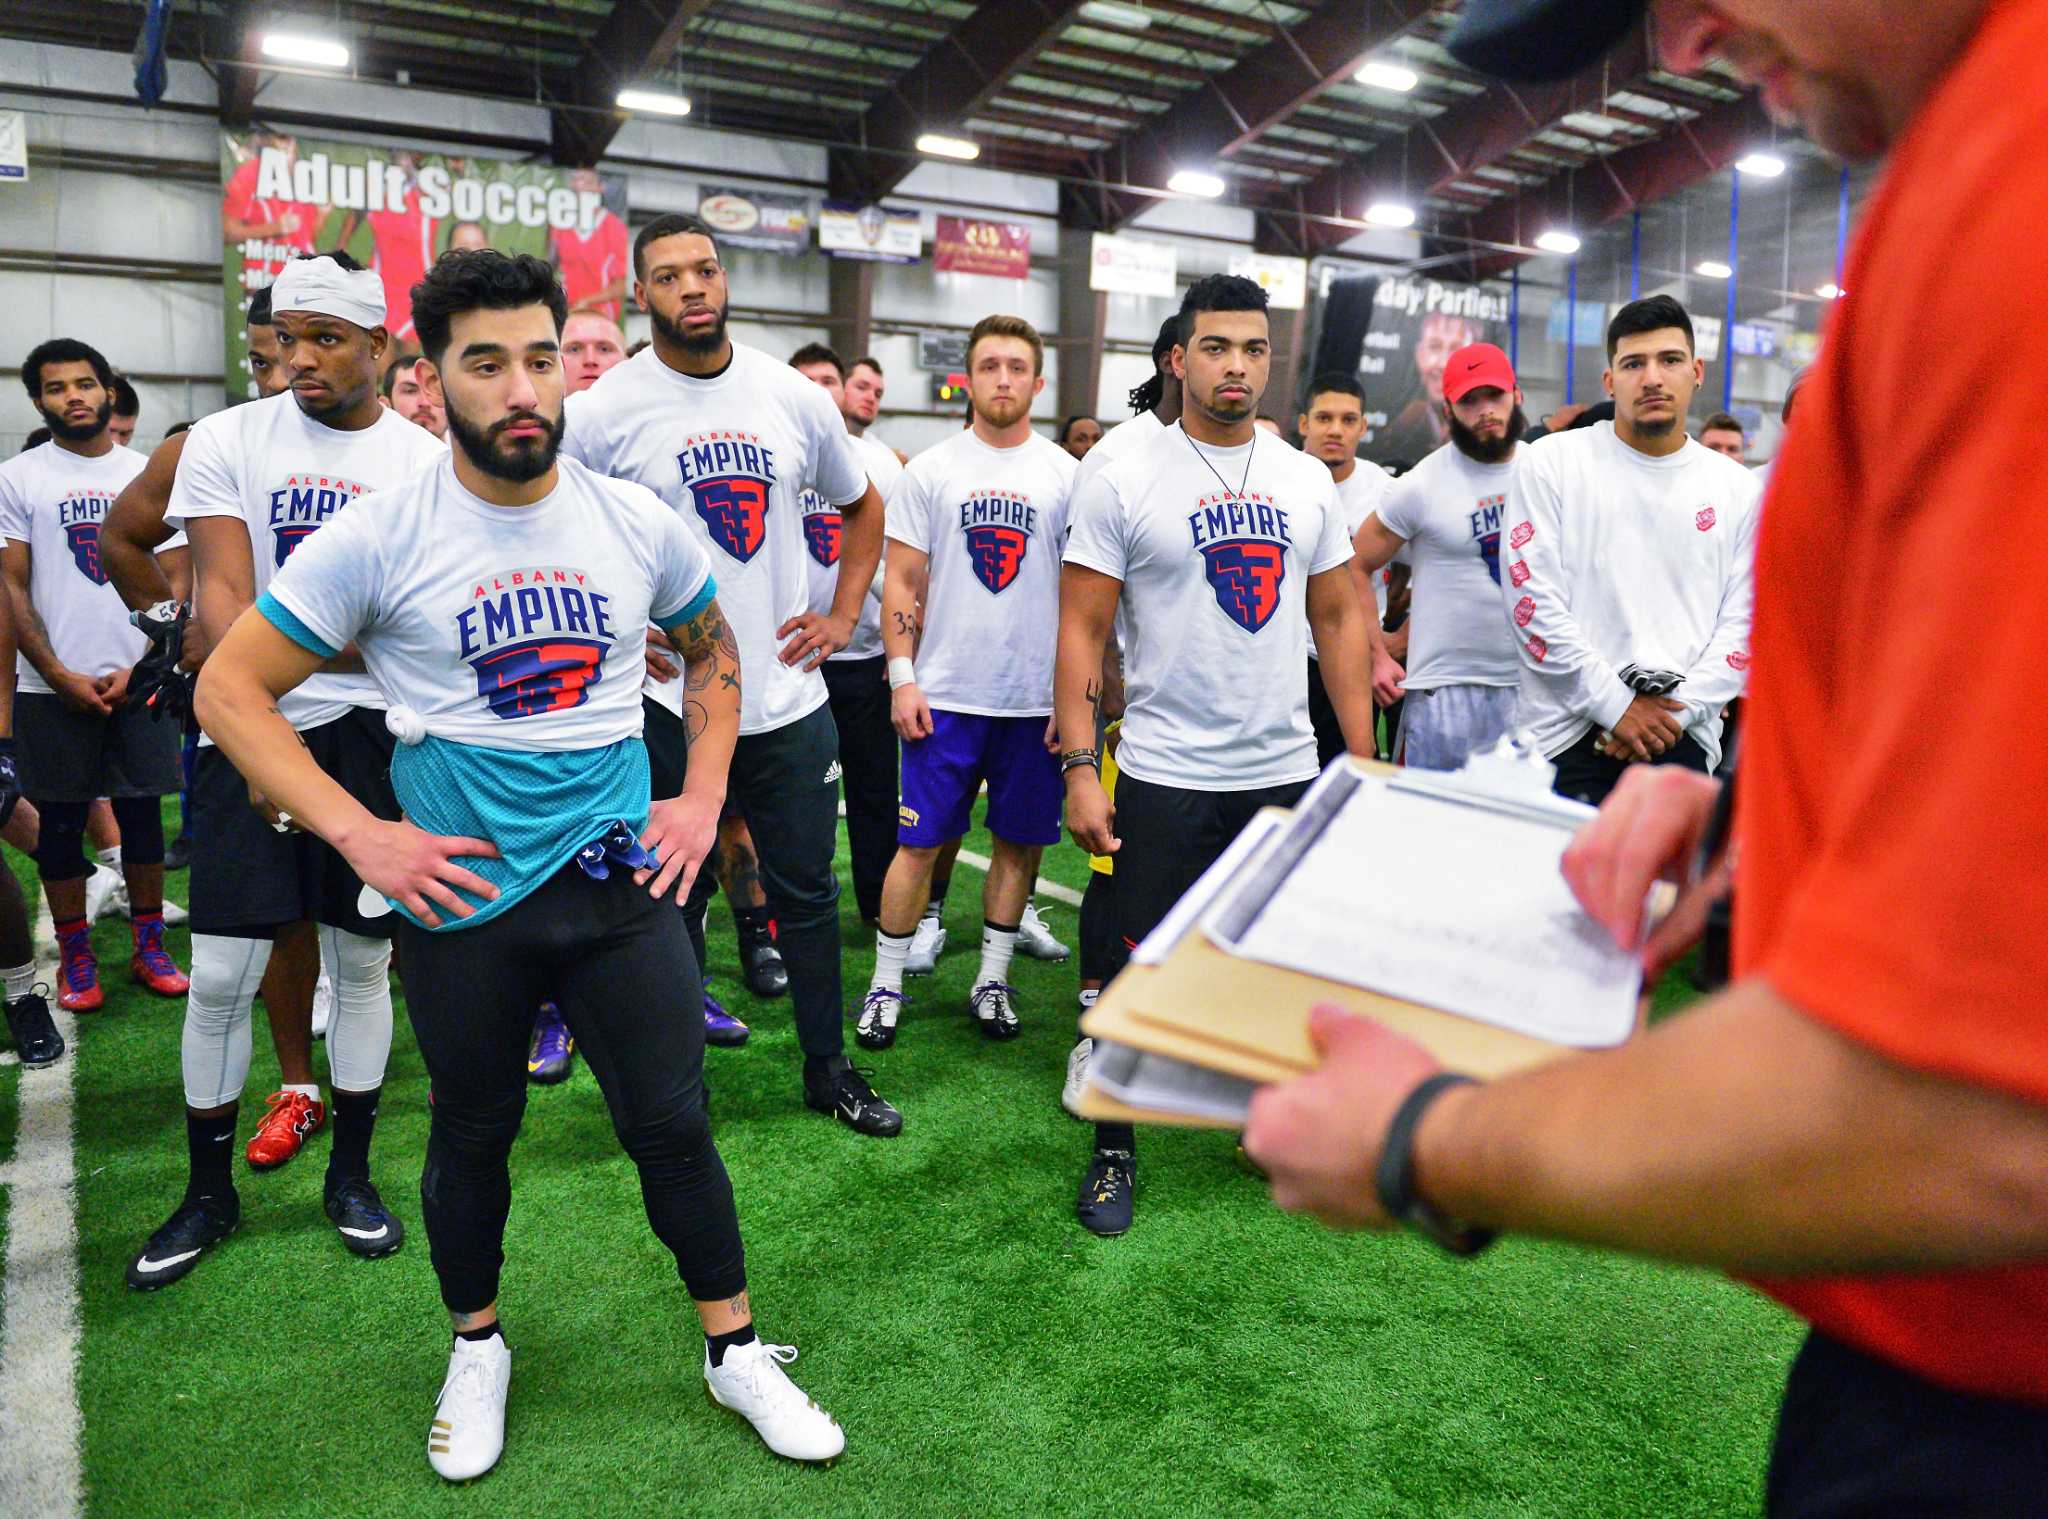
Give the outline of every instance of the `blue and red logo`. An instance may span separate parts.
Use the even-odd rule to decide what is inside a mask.
[[[602,641],[557,635],[499,648],[468,661],[476,674],[478,694],[496,717],[507,720],[572,709],[588,700],[589,690],[601,679],[607,647]]]
[[[94,585],[108,584],[108,577],[103,565],[100,552],[100,521],[94,520],[67,523],[65,530],[70,549],[77,568]]]
[[[733,475],[700,480],[690,485],[695,507],[714,543],[739,562],[751,561],[765,539],[765,520],[769,496],[769,482],[756,477]]]
[[[292,553],[323,524],[319,521],[309,523],[281,524],[274,527],[274,561],[276,567],[282,568]]]
[[[1013,527],[982,524],[966,528],[966,542],[971,562],[978,579],[991,593],[1000,593],[1015,581],[1028,549],[1029,537],[1023,530]]]
[[[838,562],[841,550],[843,514],[837,510],[824,511],[807,512],[801,519],[804,536],[809,553],[819,565],[830,568]]]
[[[1259,539],[1231,539],[1201,545],[1206,574],[1220,608],[1246,631],[1256,633],[1264,627],[1279,604],[1287,544]]]

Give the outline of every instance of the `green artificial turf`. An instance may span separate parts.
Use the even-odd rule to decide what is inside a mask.
[[[1774,1307],[1715,1276],[1512,1239],[1476,1262],[1452,1262],[1408,1236],[1340,1237],[1276,1212],[1220,1134],[1148,1131],[1140,1137],[1137,1227],[1119,1241],[1088,1237],[1072,1215],[1090,1135],[1056,1105],[1074,1020],[1075,965],[1016,964],[1026,1031],[1015,1043],[988,1044],[967,1024],[982,876],[961,867],[948,906],[952,942],[936,977],[915,982],[897,1048],[862,1060],[907,1119],[899,1140],[862,1140],[803,1107],[787,1002],[757,1004],[737,987],[729,915],[712,906],[713,986],[755,1031],[747,1048],[707,1053],[714,1122],[738,1197],[760,1330],[803,1351],[791,1372],[848,1429],[848,1453],[829,1471],[783,1464],[701,1390],[701,1339],[670,1259],[646,1229],[636,1185],[585,1066],[565,1086],[533,1090],[519,1147],[501,1307],[515,1360],[505,1457],[480,1484],[449,1489],[428,1470],[422,1444],[449,1343],[418,1218],[417,1183],[428,1118],[424,1076],[401,1014],[374,1156],[379,1182],[412,1233],[398,1256],[366,1263],[346,1255],[318,1208],[327,1137],[282,1171],[257,1176],[237,1162],[244,1225],[183,1283],[143,1296],[122,1284],[127,1259],[176,1202],[184,1180],[178,1004],[126,984],[126,923],[99,926],[110,1010],[84,1019],[76,1064],[86,1483],[92,1515],[274,1515],[306,1504],[340,1515],[840,1515],[969,1514],[1725,1515],[1755,1511],[1772,1413],[1798,1327]],[[844,899],[848,1001],[856,1006],[873,958],[848,890]],[[241,1133],[246,1137],[276,1074],[261,1016]],[[1086,860],[1068,846],[1049,852],[1046,875],[1079,888]],[[1058,937],[1075,942],[1075,910],[1039,899]],[[11,1144],[13,1072],[0,1076],[0,1145]]]

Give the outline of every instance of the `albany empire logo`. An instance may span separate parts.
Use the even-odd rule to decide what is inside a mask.
[[[1506,508],[1506,497],[1504,493],[1478,499],[1474,510],[1468,514],[1471,539],[1477,546],[1490,578],[1495,585],[1500,584],[1500,550],[1501,528]]]
[[[75,567],[94,585],[105,585],[109,581],[101,558],[100,539],[102,521],[112,505],[112,496],[86,491],[73,491],[57,504],[57,520],[63,530]]]
[[[827,569],[836,566],[840,556],[843,530],[843,513],[814,491],[807,489],[801,493],[799,501],[802,528],[807,551],[818,565]]]
[[[688,437],[677,457],[682,483],[690,491],[692,503],[713,544],[742,564],[751,561],[765,541],[767,515],[776,478],[773,454],[758,435],[738,430],[718,430]]]
[[[1036,510],[1026,493],[1008,489],[976,490],[958,506],[958,522],[975,576],[991,594],[999,594],[1014,583],[1025,560],[1030,540],[1036,529]]]
[[[587,572],[569,567],[522,567],[480,577],[455,621],[460,657],[473,669],[478,697],[498,719],[515,720],[582,706],[603,676],[603,663],[616,639],[609,596],[595,589]]]
[[[1244,630],[1255,634],[1268,624],[1280,602],[1287,553],[1293,541],[1287,511],[1274,504],[1273,497],[1254,492],[1241,496],[1219,494],[1203,498],[1188,520],[1194,545],[1203,555],[1205,572],[1219,608]]]
[[[292,553],[336,512],[355,498],[370,493],[372,488],[361,483],[328,474],[309,472],[291,474],[281,486],[269,492],[268,520],[273,539],[274,566],[281,568]]]

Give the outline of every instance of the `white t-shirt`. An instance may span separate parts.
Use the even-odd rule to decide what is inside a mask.
[[[339,431],[307,417],[289,392],[210,414],[191,427],[180,458],[165,521],[181,528],[197,517],[234,516],[246,524],[253,559],[255,592],[260,597],[287,559],[347,505],[366,495],[398,485],[425,468],[449,459],[448,447],[425,430],[385,409],[369,429]],[[389,704],[368,675],[318,673],[281,699],[278,707],[295,728],[304,730],[333,721],[353,706],[381,710]]]
[[[838,569],[842,527],[841,508],[827,501],[817,490],[806,487],[799,495],[798,506],[802,514],[810,610],[823,615],[831,610],[838,585]],[[854,634],[846,649],[828,657],[832,660],[874,659],[881,656],[879,571],[875,582],[864,597]],[[886,500],[904,469],[892,450],[870,437],[856,436],[852,439],[867,469],[869,479]]]
[[[1127,704],[1118,759],[1120,769],[1150,783],[1189,789],[1246,790],[1311,779],[1318,771],[1308,712],[1306,587],[1309,576],[1341,568],[1351,556],[1335,485],[1325,464],[1261,435],[1237,449],[1196,445],[1177,424],[1098,472],[1073,496],[1065,561],[1117,578]]]
[[[1343,481],[1335,481],[1347,542],[1354,540],[1359,527],[1378,506],[1393,482],[1380,465],[1360,458]],[[1368,577],[1375,596],[1376,615],[1383,623],[1386,612],[1388,589],[1388,573],[1384,568]],[[1309,658],[1319,658],[1311,632],[1308,649]]]
[[[1102,470],[1132,450],[1142,447],[1167,430],[1153,411],[1147,410],[1107,430],[1102,437],[1079,462],[1073,485],[1075,491]]]
[[[1651,458],[1619,441],[1611,421],[1543,438],[1522,453],[1515,481],[1517,504],[1501,547],[1500,595],[1520,656],[1519,724],[1539,752],[1554,757],[1594,727],[1612,728],[1637,694],[1616,673],[1629,665],[1684,674],[1671,698],[1686,703],[1682,721],[1713,764],[1720,756],[1721,709],[1744,688],[1748,666],[1759,486],[1751,471],[1690,439],[1669,457]]]
[[[29,599],[46,628],[53,653],[65,667],[95,678],[131,667],[149,647],[146,637],[129,623],[125,604],[108,578],[100,555],[100,531],[116,496],[146,466],[147,455],[117,444],[98,457],[81,456],[48,441],[0,464],[0,536],[26,544],[31,552]],[[52,689],[24,655],[17,662],[18,689],[44,693]]]
[[[807,548],[800,500],[806,488],[839,508],[860,499],[868,485],[866,467],[831,396],[813,381],[759,350],[735,343],[730,365],[715,377],[695,378],[668,368],[652,347],[610,369],[590,388],[567,398],[564,453],[603,474],[644,484],[669,503],[708,551],[719,583],[721,608],[733,630],[745,672],[740,732],[747,735],[786,726],[822,706],[828,696],[821,674],[781,664],[779,628],[811,606]],[[680,683],[647,680],[644,692],[680,714]]]
[[[1033,716],[1050,714],[1059,602],[1060,554],[1067,538],[1069,496],[1077,462],[1064,449],[1035,433],[1013,448],[995,448],[967,428],[921,454],[909,465],[887,503],[887,538],[927,554],[929,565],[922,634],[916,657],[918,684],[931,707],[982,715]]]
[[[1449,685],[1517,686],[1520,675],[1514,640],[1500,612],[1501,546],[1517,501],[1514,483],[1519,459],[1529,451],[1519,444],[1511,458],[1496,465],[1479,464],[1447,442],[1393,484],[1377,510],[1382,525],[1405,541],[1415,588],[1405,685],[1408,690],[1430,690]]]
[[[637,736],[642,732],[645,631],[650,622],[665,623],[711,589],[710,561],[674,512],[652,492],[561,460],[555,491],[529,507],[502,507],[478,498],[458,481],[452,460],[354,503],[276,574],[269,595],[331,648],[357,641],[370,674],[391,697],[418,712],[432,736],[471,746],[537,752],[590,751]]]

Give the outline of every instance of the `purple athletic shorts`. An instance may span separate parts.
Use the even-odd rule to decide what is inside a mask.
[[[932,709],[933,733],[925,739],[903,743],[898,839],[903,846],[934,847],[961,838],[968,830],[971,808],[983,780],[988,786],[987,826],[995,836],[1019,845],[1049,845],[1059,842],[1063,788],[1056,758],[1043,747],[1047,717],[975,715]]]

